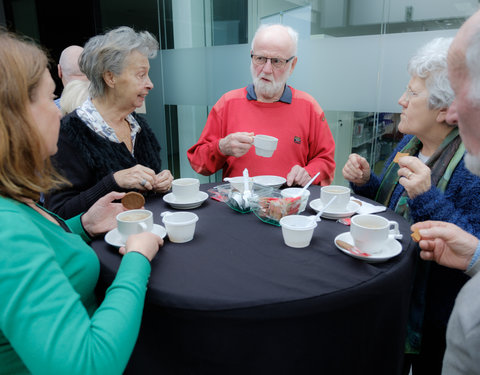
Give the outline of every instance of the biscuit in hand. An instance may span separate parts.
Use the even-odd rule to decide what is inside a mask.
[[[123,198],[121,200],[122,205],[126,208],[129,209],[139,209],[144,206],[145,202],[143,195],[137,192],[130,191],[132,192],[127,192]]]
[[[397,152],[397,153],[394,158],[393,161],[394,163],[398,163],[399,159],[400,158],[404,156],[409,156],[409,153],[405,153]]]
[[[419,242],[421,239],[421,235],[419,233],[418,229],[414,229],[416,230],[411,234],[412,239],[416,242]]]

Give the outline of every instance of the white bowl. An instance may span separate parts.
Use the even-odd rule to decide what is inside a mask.
[[[278,188],[283,185],[286,181],[287,180],[283,177],[270,175],[264,175],[260,176],[254,176],[253,179],[254,183],[260,185],[269,187]]]

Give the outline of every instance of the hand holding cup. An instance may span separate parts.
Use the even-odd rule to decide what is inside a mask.
[[[227,156],[241,157],[247,153],[250,149],[253,143],[254,132],[236,132],[228,135],[224,138],[220,139],[219,144],[219,148],[222,153]]]
[[[132,235],[128,237],[127,241],[125,246],[120,247],[119,252],[124,255],[129,252],[138,252],[145,256],[151,262],[159,250],[159,247],[163,245],[163,240],[161,237],[154,234],[150,232],[143,232],[141,233]]]

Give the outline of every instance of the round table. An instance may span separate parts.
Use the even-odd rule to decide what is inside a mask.
[[[410,236],[409,224],[401,217],[390,210],[378,214],[392,220],[396,220],[403,235],[401,254],[383,263],[370,263],[350,257],[336,248],[334,238],[340,233],[349,231],[349,227],[334,220],[322,219],[315,230],[310,247],[299,249],[290,248],[284,244],[280,227],[261,222],[253,213],[240,214],[223,203],[208,198],[202,206],[193,210],[199,217],[193,241],[181,244],[171,243],[165,237],[165,244],[153,261],[142,324],[138,340],[126,372],[133,374],[364,374],[400,374],[414,266],[416,257],[415,245]],[[104,288],[113,280],[121,259],[117,249],[98,239],[91,243],[101,262],[100,288]],[[154,222],[161,224],[160,212],[175,211],[158,196],[147,200],[145,207],[154,212]],[[310,186],[310,200],[319,198],[319,186]],[[206,191],[215,184],[203,184],[201,190]],[[308,205],[305,214],[315,214]]]

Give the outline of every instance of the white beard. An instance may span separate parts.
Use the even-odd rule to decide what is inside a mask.
[[[480,176],[480,155],[473,155],[467,152],[465,156],[465,164],[468,170],[472,173],[478,176]]]
[[[265,76],[262,72],[257,76],[255,76],[255,72],[251,64],[251,73],[252,79],[256,94],[267,98],[271,98],[277,95],[282,95],[286,81],[288,77],[288,71],[286,77],[282,77],[282,80],[276,82],[272,76],[267,78],[271,79],[271,82],[267,82],[261,79],[261,78]]]

